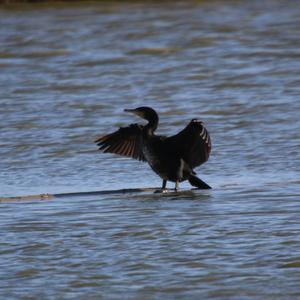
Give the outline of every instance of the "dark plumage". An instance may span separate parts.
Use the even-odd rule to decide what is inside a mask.
[[[165,189],[167,181],[171,181],[175,182],[175,191],[178,187],[178,183],[183,181],[188,180],[192,186],[203,189],[212,188],[195,175],[194,168],[201,165],[208,160],[211,150],[211,142],[209,134],[201,121],[194,119],[181,131],[177,134],[170,137],[158,136],[153,133],[157,128],[159,119],[157,114],[151,107],[140,107],[135,109],[126,109],[125,111],[133,113],[147,120],[148,124],[144,125],[132,124],[127,127],[122,127],[118,130],[110,134],[100,137],[95,141],[101,151],[127,156],[142,161],[147,161],[154,172],[158,174],[163,180],[162,188]]]

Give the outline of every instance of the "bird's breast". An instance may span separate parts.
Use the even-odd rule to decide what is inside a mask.
[[[167,180],[168,178],[168,169],[166,165],[165,156],[162,148],[161,145],[154,143],[145,143],[143,146],[142,150],[144,155],[152,170],[162,178]]]
[[[150,145],[144,144],[142,150],[145,157],[147,161],[150,165],[151,167],[155,167],[159,161],[159,157],[158,159],[157,155]]]

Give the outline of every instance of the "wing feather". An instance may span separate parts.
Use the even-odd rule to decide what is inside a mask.
[[[203,125],[201,121],[194,119],[181,131],[177,134],[166,139],[164,142],[172,149],[192,168],[194,168],[202,164],[208,160],[211,150],[211,141],[210,136],[207,130]]]
[[[115,151],[116,154],[122,155],[122,149],[124,146],[125,141],[123,144],[118,145],[117,149]]]
[[[128,150],[128,156],[133,157],[133,152],[134,148],[133,150],[134,145],[134,141],[130,141],[129,147]]]
[[[126,150],[126,156],[132,157],[132,153],[131,155],[132,151],[132,147],[133,145],[132,141],[129,141],[127,146],[125,150]]]
[[[142,147],[141,142],[143,126],[136,124],[132,124],[127,127],[122,127],[118,130],[110,134],[108,134],[97,139],[95,142],[99,146],[99,150],[105,153],[112,153],[133,158],[142,161],[146,161],[142,151]]]
[[[128,147],[130,146],[130,142],[128,141],[126,141],[123,146],[122,148],[121,155],[128,156],[127,151],[128,153]]]

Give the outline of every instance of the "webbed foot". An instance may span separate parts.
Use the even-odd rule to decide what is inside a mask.
[[[154,193],[167,193],[168,191],[168,189],[164,188],[163,189],[159,189],[154,191]]]

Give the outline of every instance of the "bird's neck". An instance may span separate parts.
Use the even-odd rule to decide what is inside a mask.
[[[148,124],[145,127],[145,131],[147,135],[153,135],[154,131],[157,129],[159,120],[158,117],[159,116],[156,116],[148,120]]]

